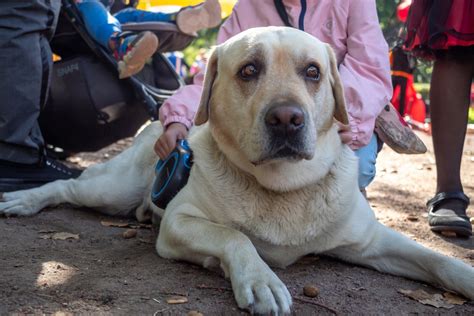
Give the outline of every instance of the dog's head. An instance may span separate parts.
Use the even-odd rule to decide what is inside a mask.
[[[213,136],[226,156],[241,168],[254,174],[258,169],[271,167],[273,171],[279,166],[298,163],[304,160],[312,160],[315,154],[318,138],[331,128],[335,119],[346,124],[348,120],[345,108],[342,85],[339,78],[336,59],[330,46],[321,42],[307,33],[291,28],[281,27],[268,27],[247,30],[216,47],[209,59],[200,106],[196,118],[196,125],[201,125],[208,121]]]

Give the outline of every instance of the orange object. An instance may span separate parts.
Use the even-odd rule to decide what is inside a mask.
[[[424,102],[419,93],[416,93],[415,99],[413,101],[411,105],[409,114],[412,119],[419,122],[425,122],[426,116],[426,106]]]
[[[413,82],[413,75],[402,71],[392,71],[392,76],[399,76],[407,78],[407,83],[405,99],[405,108],[404,113],[400,113],[404,117],[408,116],[412,120],[421,123],[425,123],[426,117],[426,106],[420,94],[416,92]],[[400,86],[395,87],[391,101],[394,107],[399,111],[400,109],[399,101],[401,96],[400,94],[401,92]]]

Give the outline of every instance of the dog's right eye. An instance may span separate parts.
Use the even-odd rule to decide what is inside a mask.
[[[306,68],[305,73],[305,75],[307,79],[314,81],[319,81],[321,75],[318,67],[314,65],[310,65]]]
[[[240,71],[239,74],[242,79],[246,80],[250,80],[258,76],[258,71],[257,67],[253,64],[248,64],[244,66],[243,66]]]

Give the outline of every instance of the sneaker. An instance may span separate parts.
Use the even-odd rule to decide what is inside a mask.
[[[394,107],[388,103],[376,119],[374,131],[380,139],[396,152],[402,154],[421,154],[426,152],[427,148],[423,142],[412,130]]]
[[[129,77],[141,71],[147,61],[157,50],[159,41],[155,34],[149,31],[145,31],[135,35],[132,33],[126,32],[118,34],[112,37],[111,44],[113,54],[118,63],[119,78],[122,79]]]
[[[0,161],[0,192],[7,192],[27,189],[37,187],[56,180],[64,180],[78,177],[81,174],[82,170],[70,168],[50,158],[45,158],[41,163],[32,165],[28,164],[22,164],[5,161]]]
[[[220,24],[221,20],[221,8],[220,4],[218,0],[206,0],[205,2],[196,6],[191,6],[184,8],[178,12],[176,19],[176,24],[178,28],[181,32],[186,34],[195,36],[197,32],[203,29],[211,28],[216,26]]]

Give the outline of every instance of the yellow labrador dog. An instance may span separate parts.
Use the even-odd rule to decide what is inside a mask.
[[[256,313],[284,314],[290,312],[292,299],[286,287],[269,266],[285,267],[307,254],[323,253],[385,272],[439,285],[474,299],[474,268],[460,261],[434,252],[378,223],[369,205],[360,192],[357,183],[357,160],[350,148],[342,144],[338,135],[335,119],[347,124],[347,115],[335,57],[330,47],[305,33],[291,28],[272,27],[252,29],[242,33],[216,48],[209,60],[200,107],[196,119],[196,127],[189,139],[194,155],[194,162],[188,184],[171,202],[164,212],[150,203],[150,194],[156,160],[152,145],[163,130],[158,122],[151,124],[136,139],[133,146],[108,162],[88,168],[77,180],[59,181],[34,189],[3,194],[0,212],[6,214],[31,215],[48,205],[66,202],[95,208],[107,214],[135,214],[139,220],[146,219],[146,211],[151,209],[163,217],[156,246],[161,257],[185,260],[208,267],[220,266],[230,279],[238,306]]]

